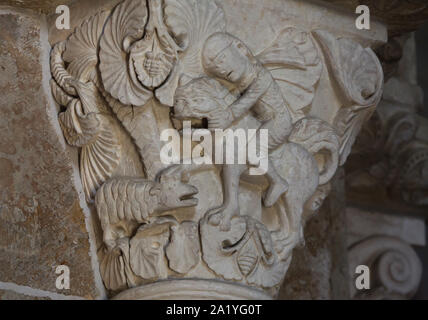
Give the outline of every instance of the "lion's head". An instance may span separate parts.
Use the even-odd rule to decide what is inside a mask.
[[[221,83],[214,79],[207,77],[201,77],[190,81],[185,84],[180,84],[175,93],[174,110],[174,118],[181,121],[188,120],[192,121],[192,126],[197,127],[201,127],[209,114],[211,112],[219,108],[227,108],[230,104],[234,102],[236,98]]]

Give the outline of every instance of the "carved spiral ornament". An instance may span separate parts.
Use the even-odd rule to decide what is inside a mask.
[[[351,278],[354,278],[357,265],[365,265],[369,267],[371,276],[371,284],[369,293],[360,293],[355,288],[355,284],[351,282],[351,293],[355,298],[362,294],[369,298],[376,299],[387,299],[399,297],[406,298],[410,298],[415,294],[420,282],[422,274],[422,263],[412,247],[403,241],[394,237],[382,236],[377,236],[364,240],[352,246],[348,252],[349,257]],[[379,297],[375,292],[382,292],[382,296]]]

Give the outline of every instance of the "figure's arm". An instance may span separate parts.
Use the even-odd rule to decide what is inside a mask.
[[[266,92],[271,84],[272,79],[266,75],[266,70],[262,69],[259,73],[258,76],[245,91],[241,97],[230,106],[230,109],[233,115],[234,119],[238,119],[252,109],[258,101]]]
[[[229,128],[232,123],[250,111],[267,91],[274,80],[273,79],[268,71],[262,67],[261,68],[256,78],[248,87],[244,92],[241,97],[225,109],[217,109],[211,112],[208,116],[208,129],[224,129]]]

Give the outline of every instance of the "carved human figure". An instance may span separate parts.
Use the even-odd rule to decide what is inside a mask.
[[[234,122],[240,119],[250,111],[254,112],[257,118],[262,124],[259,129],[268,129],[268,146],[258,145],[260,155],[266,155],[286,141],[292,129],[292,122],[290,113],[279,88],[272,76],[252,54],[242,41],[226,33],[215,33],[207,39],[202,52],[202,61],[205,72],[211,76],[230,82],[240,92],[241,96],[227,108],[217,108],[208,115],[209,128],[213,129],[217,128],[226,129]],[[231,191],[236,189],[232,181],[236,181],[243,172],[246,166],[228,166],[224,172],[225,194],[225,200],[223,206],[215,211],[221,212],[227,229],[228,220],[236,212],[237,192]],[[282,194],[288,190],[288,183],[278,175],[273,165],[269,164],[266,176],[271,184],[264,197],[264,205],[268,207],[273,206]],[[215,223],[219,221],[217,216]],[[256,134],[253,139],[257,138]],[[253,163],[249,164],[258,165]]]
[[[350,124],[347,116],[337,121],[342,127],[340,144],[333,125],[313,116],[324,110],[323,99],[314,100],[321,79],[322,97],[330,97],[336,90],[325,90],[329,82],[320,77],[328,62],[343,94],[357,106],[370,107],[377,103],[376,94],[367,98],[374,89],[381,91],[381,86],[363,86],[366,77],[359,77],[361,67],[381,83],[374,55],[350,40],[343,41],[327,35],[289,26],[272,35],[272,43],[253,54],[242,41],[227,33],[225,13],[217,0],[124,0],[111,11],[101,11],[86,21],[65,41],[55,45],[51,53],[52,91],[56,101],[67,109],[58,117],[67,142],[80,150],[80,175],[88,203],[94,201],[103,234],[103,244],[99,243],[100,272],[107,288],[115,291],[165,280],[214,279],[256,287],[271,293],[277,289],[290,263],[292,250],[302,238],[304,221],[317,210],[328,192],[328,183],[337,169],[339,157],[345,158],[359,127]],[[248,159],[248,163],[240,165],[224,165],[221,180],[210,167],[207,173],[196,165],[167,167],[160,159],[162,144],[159,138],[160,129],[170,128],[169,107],[174,107],[174,117],[180,119],[197,118],[201,124],[206,118],[210,129],[240,128],[244,130],[258,128],[258,132],[247,144],[258,148],[258,155],[269,156],[266,178],[245,180],[258,186],[239,190],[241,175],[250,167],[265,167],[266,159]],[[322,58],[316,40],[327,43],[324,49],[340,47]],[[268,142],[261,146],[257,141],[262,128],[268,131]],[[239,209],[238,197],[252,197],[250,204]],[[262,201],[267,209],[260,206],[259,190],[268,187]],[[210,210],[201,219],[201,214],[223,200],[222,207]],[[329,120],[338,119],[331,108],[327,108]],[[189,183],[195,184],[201,191],[197,198],[192,198],[198,190]],[[185,83],[183,74],[192,79]],[[325,71],[326,78],[334,77]]]

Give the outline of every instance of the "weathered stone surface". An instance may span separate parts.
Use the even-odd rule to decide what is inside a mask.
[[[17,293],[13,291],[7,290],[0,290],[0,300],[50,300],[49,298],[45,297],[34,297],[34,296]]]
[[[319,212],[309,221],[305,227],[305,246],[295,250],[289,270],[285,278],[280,291],[278,299],[284,300],[329,299],[345,299],[349,298],[349,291],[348,287],[349,281],[348,275],[347,254],[346,237],[347,233],[345,215],[344,182],[343,169],[338,171],[332,183],[332,190],[329,196],[325,201]]]
[[[64,4],[68,4],[73,1],[71,0],[66,1],[62,0],[1,0],[0,5],[4,5],[16,7],[21,8],[34,10],[38,12],[44,13],[55,12],[55,8],[60,5]]]
[[[71,161],[58,127],[52,120],[56,115],[56,110],[46,88],[49,75],[43,68],[48,61],[48,54],[43,46],[47,44],[47,36],[38,19],[23,14],[0,11],[0,90],[2,94],[0,104],[0,282],[7,282],[42,290],[94,299],[100,295],[96,288],[90,253],[90,245],[87,226],[76,188]],[[56,278],[55,269],[57,265],[67,265],[70,269],[70,290],[57,291],[55,284]],[[2,297],[11,297],[9,293],[4,293]],[[46,44],[41,43],[42,37]]]
[[[346,208],[346,215],[348,230],[348,244],[351,245],[356,242],[369,237],[381,235],[395,237],[412,245],[422,246],[426,246],[425,221],[422,219],[381,213],[373,210],[363,210],[351,207]]]

